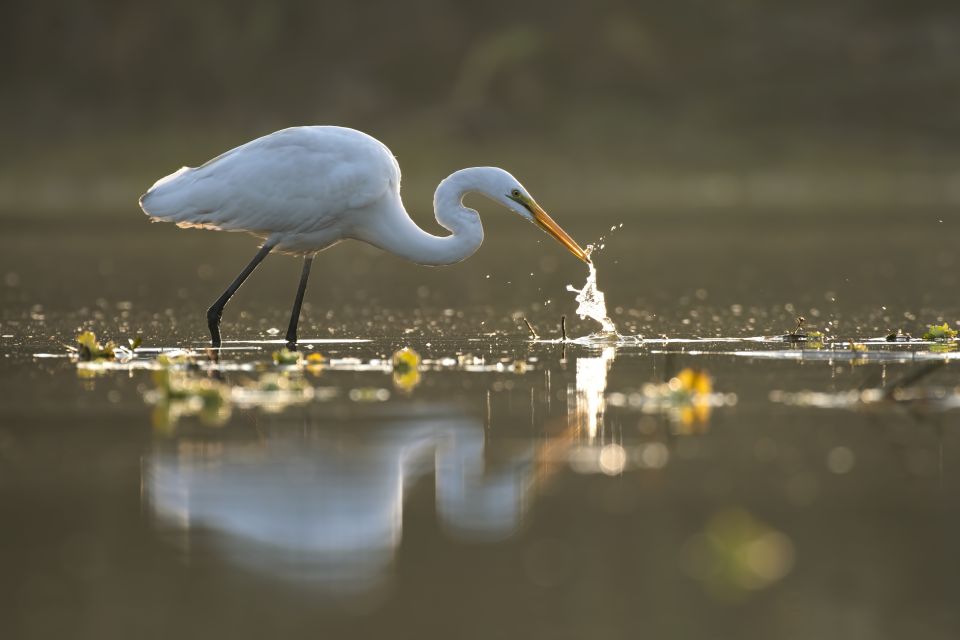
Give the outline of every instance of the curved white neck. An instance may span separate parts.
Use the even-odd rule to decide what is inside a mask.
[[[475,192],[486,195],[483,190],[483,173],[486,168],[470,168],[455,172],[439,184],[434,196],[434,209],[437,222],[452,233],[447,236],[435,236],[421,229],[408,215],[398,194],[378,212],[377,219],[371,230],[360,234],[360,239],[416,263],[429,266],[437,266],[453,264],[468,258],[481,246],[484,236],[479,214],[474,210],[463,205],[462,200],[467,193]]]

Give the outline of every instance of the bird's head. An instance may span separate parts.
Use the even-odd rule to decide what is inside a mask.
[[[590,263],[589,254],[567,233],[559,226],[529,194],[519,181],[506,171],[498,170],[488,186],[486,195],[506,208],[539,227],[548,234],[552,236],[573,254],[585,262]]]

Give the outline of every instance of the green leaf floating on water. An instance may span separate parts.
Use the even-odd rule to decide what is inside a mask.
[[[958,334],[957,330],[951,329],[946,322],[941,325],[929,325],[927,330],[922,337],[925,340],[950,340],[956,338]]]
[[[109,341],[104,345],[97,341],[96,335],[90,331],[85,331],[77,336],[78,350],[79,359],[86,361],[113,359],[116,357],[114,342]]]
[[[272,352],[272,357],[276,365],[299,365],[302,361],[302,355],[296,351],[292,351],[287,348]]]

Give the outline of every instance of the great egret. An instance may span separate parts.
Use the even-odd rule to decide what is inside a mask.
[[[434,195],[435,218],[452,234],[441,238],[425,232],[416,225],[405,210],[400,195],[400,169],[394,156],[383,143],[357,130],[331,126],[303,126],[284,129],[243,144],[195,168],[185,167],[157,181],[140,199],[141,209],[155,221],[175,222],[178,226],[247,232],[265,240],[257,254],[206,312],[213,347],[221,346],[219,326],[224,307],[235,292],[272,250],[304,257],[302,271],[286,337],[289,348],[295,348],[300,310],[314,254],[344,239],[361,240],[419,264],[434,266],[454,264],[472,255],[483,242],[483,229],[477,212],[462,205],[465,194],[479,193],[545,230],[579,258],[589,263],[589,255],[542,209],[515,178],[505,170],[492,167],[477,167],[458,170],[440,183]]]

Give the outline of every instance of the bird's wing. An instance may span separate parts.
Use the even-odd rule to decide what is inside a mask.
[[[158,182],[142,199],[144,210],[157,219],[173,221],[183,226],[199,226],[230,230],[242,230],[263,234],[288,233],[295,234],[316,232],[344,222],[344,214],[370,205],[399,187],[399,172],[395,159],[386,147],[374,139],[354,130],[335,127],[297,127],[276,132],[231,150],[195,169],[183,170]]]

